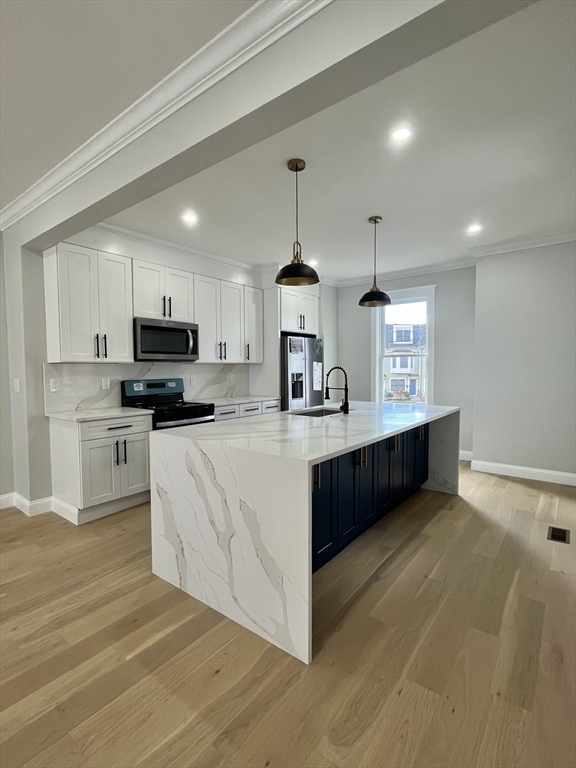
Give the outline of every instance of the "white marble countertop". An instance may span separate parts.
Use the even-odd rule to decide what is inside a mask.
[[[230,406],[248,403],[261,402],[272,400],[280,400],[279,396],[267,396],[245,395],[240,395],[232,397],[206,398],[201,398],[195,399],[195,402],[206,403],[208,404],[213,403],[216,407],[221,406]]]
[[[311,465],[376,442],[459,411],[459,407],[431,406],[419,404],[360,402],[351,402],[349,415],[339,414],[318,418],[287,412],[281,412],[237,420],[228,420],[202,425],[186,426],[161,431],[162,435],[191,440],[198,445],[215,442],[233,448],[304,461]],[[339,407],[328,402],[326,408]]]
[[[146,409],[123,407],[117,407],[113,408],[80,409],[72,411],[48,412],[45,414],[48,418],[68,421],[71,422],[79,422],[94,421],[102,419],[125,418],[130,416],[147,414],[152,415],[154,411]]]

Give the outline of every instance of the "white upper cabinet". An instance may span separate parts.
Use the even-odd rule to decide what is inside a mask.
[[[254,363],[263,363],[263,345],[264,341],[263,324],[263,290],[246,286],[244,289],[244,334],[245,362]]]
[[[180,322],[195,322],[194,301],[194,277],[193,273],[167,267],[166,270],[166,315],[169,319]]]
[[[221,291],[221,323],[222,359],[228,363],[245,363],[244,340],[244,286],[240,284],[221,281],[220,287]]]
[[[166,296],[165,281],[165,267],[151,263],[133,260],[133,286],[134,316],[156,319],[163,319],[165,315]]]
[[[222,356],[220,298],[220,280],[195,274],[194,289],[195,321],[198,325],[199,349],[199,362],[221,362]]]
[[[134,316],[139,317],[146,317],[156,319],[170,319],[181,322],[194,322],[194,277],[193,273],[147,262],[135,260],[133,265],[134,277],[133,291],[134,295]]]
[[[313,334],[316,335],[318,331],[318,314],[319,298],[312,293],[290,288],[281,288],[281,331]]]
[[[98,283],[101,344],[100,355],[106,362],[133,362],[133,317],[132,294],[132,270],[131,259],[125,257],[102,252],[98,252]]]
[[[50,295],[46,294],[47,325],[49,337],[48,342],[48,360],[56,362],[62,361],[75,362],[94,362],[97,358],[99,339],[98,276],[98,264],[97,253],[91,249],[76,246],[62,245],[52,251],[44,262],[46,281],[46,288],[51,287]],[[52,322],[48,321],[52,315]]]
[[[61,244],[44,254],[45,296],[47,331],[48,362],[133,362],[132,321],[133,315],[131,258],[99,252],[92,249],[66,244]]]

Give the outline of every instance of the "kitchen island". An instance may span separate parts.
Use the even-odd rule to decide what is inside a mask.
[[[459,408],[418,404],[351,402],[349,415],[338,413],[319,418],[287,411],[249,419],[155,431],[150,436],[152,540],[152,567],[155,574],[308,664],[312,654],[312,590],[313,550],[332,546],[334,554],[418,487],[454,494],[458,494]],[[349,494],[343,506],[347,516],[345,537],[339,531],[337,498],[340,493]],[[321,480],[329,470],[332,505]],[[315,541],[334,531],[326,546]],[[361,491],[363,484],[371,489],[370,501]],[[335,481],[339,474],[346,481],[342,486]],[[395,476],[404,481],[398,488]],[[361,479],[370,476],[368,485]]]

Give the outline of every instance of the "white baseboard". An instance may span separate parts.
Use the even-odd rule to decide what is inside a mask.
[[[473,452],[468,450],[460,450],[459,453],[459,459],[462,461],[472,461],[473,457]]]
[[[52,511],[52,497],[47,497],[34,501],[30,501],[24,497],[17,493],[13,493],[14,499],[13,506],[14,506],[28,516],[34,516]]]
[[[471,467],[472,470],[487,473],[541,481],[571,486],[576,486],[576,473],[572,473],[529,467],[496,463],[476,460],[472,460]]]
[[[31,502],[19,494],[15,493],[0,495],[0,509],[15,507],[30,517],[48,512],[53,512],[74,524],[78,525],[107,516],[131,507],[146,503],[150,500],[150,493],[147,491],[81,510],[55,497],[49,497]]]
[[[6,494],[0,495],[0,509],[4,509],[9,508],[14,506],[14,493],[12,492]]]

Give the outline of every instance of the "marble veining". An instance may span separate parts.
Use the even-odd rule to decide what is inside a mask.
[[[120,384],[122,380],[148,378],[179,377],[184,378],[185,388],[184,399],[189,400],[204,399],[208,402],[214,402],[214,397],[235,397],[248,391],[249,383],[248,366],[238,365],[226,365],[220,366],[189,363],[136,362],[127,364],[100,363],[86,364],[43,364],[45,413],[103,408],[117,408],[121,406],[121,393]],[[49,383],[51,378],[60,380],[60,392],[51,392]],[[102,377],[110,379],[110,389],[102,389]],[[190,375],[195,376],[196,384],[190,384]]]
[[[50,418],[78,423],[82,422],[113,418],[124,419],[131,416],[141,416],[145,414],[153,415],[153,411],[144,409],[121,407],[116,408],[103,408],[85,409],[70,411],[65,411],[47,412],[46,415]]]
[[[318,419],[286,413],[257,416],[243,420],[152,432],[150,436],[152,541],[152,572],[306,663],[310,663],[312,641],[311,468],[313,464],[428,422],[430,426],[429,479],[424,487],[457,494],[459,408],[367,403],[355,403],[348,416],[339,415]]]

